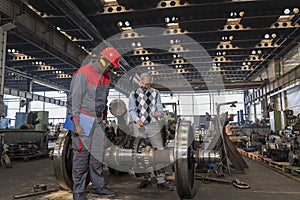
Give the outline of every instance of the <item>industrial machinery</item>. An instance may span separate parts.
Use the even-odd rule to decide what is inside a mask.
[[[44,111],[35,111],[29,113],[27,117],[27,124],[20,125],[20,129],[0,129],[0,134],[3,134],[3,139],[6,146],[7,146],[6,153],[11,159],[18,158],[22,158],[25,162],[31,158],[37,158],[41,156],[48,155],[48,116],[48,112]]]
[[[249,137],[247,136],[243,136],[245,137],[249,138],[248,139],[246,143],[245,141],[247,140],[244,140],[243,144],[240,144],[242,149],[243,149],[248,152],[251,151],[259,151],[260,154],[263,155],[263,150],[266,144],[266,137],[265,135],[261,135],[260,133],[253,130],[250,135]]]
[[[156,150],[148,146],[139,148],[138,151],[131,148],[124,148],[124,146],[113,145],[105,149],[104,163],[109,167],[119,171],[150,172],[173,163],[174,163],[175,179],[178,196],[183,199],[190,199],[194,197],[196,193],[196,188],[194,188],[195,172],[195,168],[197,164],[210,163],[218,163],[222,161],[221,154],[217,151],[208,150],[204,152],[201,148],[200,143],[196,141],[194,132],[190,121],[179,120],[176,125],[176,132],[174,142],[172,146],[163,150]],[[71,189],[73,184],[72,179],[72,152],[70,147],[71,141],[70,133],[66,131],[60,134],[53,152],[53,157],[55,174],[60,186],[66,189]],[[110,111],[118,118],[118,127],[130,136],[132,126],[127,123],[124,102],[117,100],[110,105]]]
[[[175,132],[177,120],[179,119],[179,116],[177,114],[177,105],[175,102],[172,102],[168,103],[163,103],[163,107],[170,106],[172,107],[172,111],[166,111],[165,114],[166,123],[164,127],[163,128],[165,132],[163,133],[162,134],[163,142],[165,143],[169,140],[173,140],[175,136]]]
[[[290,150],[288,154],[288,160],[291,166],[300,166],[300,119],[300,114],[299,114],[296,116],[293,115],[293,111],[291,110],[286,110],[285,112],[284,110],[285,116],[285,118],[287,122],[287,126],[286,127],[281,133],[285,139],[286,139],[289,144]]]
[[[267,142],[266,143],[265,147],[266,155],[272,159],[273,161],[277,161],[281,162],[284,161],[288,161],[288,155],[291,148],[290,147],[290,143],[289,143],[282,141],[281,137],[277,135],[270,135]]]
[[[110,103],[109,109],[112,115],[113,115],[117,118],[118,122],[118,124],[111,124],[105,127],[105,134],[108,140],[115,146],[117,146],[124,149],[134,149],[134,143],[136,138],[134,137],[132,133],[133,131],[132,126],[128,126],[127,123],[127,111],[126,106],[124,102],[118,99],[116,99]],[[111,174],[121,174],[128,173],[128,171],[126,170],[117,170],[116,168],[110,167],[108,164],[108,168]]]
[[[296,116],[292,115],[294,114],[292,110],[286,110],[284,111],[275,111],[271,112],[271,118],[270,122],[271,128],[263,124],[254,123],[232,128],[237,135],[243,135],[249,137],[249,142],[240,144],[239,144],[245,151],[258,150],[261,155],[269,157],[274,161],[280,162],[284,162],[289,161],[290,165],[295,166],[300,166],[300,113]],[[282,131],[281,128],[285,128]],[[279,123],[282,122],[282,124]]]
[[[287,127],[284,131],[285,136],[289,137],[290,139],[291,149],[288,156],[290,165],[295,166],[300,166],[300,115],[298,115],[294,123]]]
[[[286,129],[288,127],[293,127],[294,129],[299,130],[300,126],[300,122],[299,120],[300,114],[297,115],[299,116],[295,116],[293,110],[283,110],[285,111],[281,111],[282,125],[282,129]]]
[[[214,136],[212,137],[211,142],[207,145],[207,149],[221,149],[222,155],[224,159],[224,164],[226,164],[228,173],[231,174],[231,169],[233,169],[235,174],[236,173],[244,173],[244,168],[248,168],[248,166],[239,153],[233,143],[230,139],[226,133],[226,125],[231,121],[233,121],[233,115],[227,112],[220,114],[220,107],[222,106],[226,106],[230,105],[230,107],[234,107],[237,102],[233,101],[234,102],[228,102],[217,104],[217,115],[213,117],[206,113],[206,120],[210,121],[214,124],[215,132]]]
[[[27,120],[27,124],[29,124],[33,126],[33,129],[38,130],[45,130],[45,132],[48,128],[48,119],[49,121],[48,115],[49,115],[48,111],[32,111],[28,113]]]
[[[294,136],[291,141],[291,149],[288,155],[288,159],[291,166],[300,166],[300,140],[299,135],[295,136]]]
[[[45,155],[49,154],[48,153],[48,149],[47,132],[45,131],[40,131],[28,129],[1,129],[0,134],[2,133],[4,136],[4,141],[7,146],[8,146],[6,152],[9,157],[13,159],[16,158],[21,158],[25,161],[29,160],[32,157],[37,157]]]

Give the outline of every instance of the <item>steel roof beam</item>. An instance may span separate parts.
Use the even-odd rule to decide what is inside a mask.
[[[255,89],[260,87],[266,84],[266,82],[262,81],[251,81],[249,82],[242,82],[232,83],[216,84],[218,83],[213,84],[209,84],[209,88],[208,88],[206,83],[195,85],[193,85],[193,88],[181,87],[168,88],[160,86],[161,85],[154,85],[153,87],[163,92],[171,91],[175,93],[178,92],[183,92],[189,89],[188,91],[191,92],[190,90],[193,89],[192,91],[194,92],[206,90],[211,89],[216,91],[222,89],[220,90],[226,89],[224,90],[233,89],[244,89],[242,90],[249,89]]]
[[[52,83],[52,82],[47,81],[47,80],[36,77],[35,77],[24,72],[22,72],[18,70],[6,67],[5,66],[5,70],[9,72],[12,72],[18,75],[27,79],[30,79],[34,81],[39,84],[41,84],[45,86],[49,86],[48,87],[67,92],[69,91],[69,88],[67,88],[61,85],[57,85]]]
[[[54,29],[53,27],[26,6],[22,2],[18,1],[2,0],[1,2],[0,13],[4,14],[9,17],[14,21],[17,26],[17,30],[12,31],[26,41],[41,49],[59,59],[67,63],[76,68],[80,67],[81,62],[82,62],[86,55],[86,52],[77,46],[77,45]]]
[[[41,96],[42,95],[33,94],[27,91],[17,90],[19,89],[14,89],[6,87],[4,89],[4,94],[20,97],[21,97],[34,101],[40,101],[57,105],[62,106],[66,106],[66,102],[61,100],[49,97]]]
[[[53,3],[59,7],[63,13],[64,12],[72,21],[72,22],[76,24],[80,29],[82,31],[86,34],[93,43],[95,46],[104,40],[99,33],[99,31],[97,29],[81,11],[76,5],[69,0],[58,0],[56,1],[51,1],[51,3]]]

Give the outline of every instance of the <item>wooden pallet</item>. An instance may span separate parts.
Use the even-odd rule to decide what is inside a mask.
[[[42,153],[35,153],[37,154],[27,155],[9,155],[9,158],[12,160],[18,160],[20,159],[24,161],[25,162],[26,162],[32,159],[38,159],[42,157],[48,156],[48,154]]]
[[[238,148],[237,147],[237,151],[243,156],[250,158],[259,163],[264,163],[271,167],[272,168],[277,171],[281,170],[281,173],[285,174],[291,178],[297,181],[300,181],[300,177],[299,179],[300,173],[300,167],[290,166],[290,163],[288,162],[278,162],[274,161],[270,158],[263,157],[263,156],[258,154],[258,152],[247,152],[242,149]]]
[[[262,157],[259,153],[258,151],[252,152],[247,152],[242,149],[238,148],[237,149],[237,150],[241,155],[249,158],[253,160],[260,161],[262,161]]]
[[[261,156],[258,152],[254,152],[252,153],[248,153],[248,158],[249,156],[252,160],[261,161],[262,161],[262,154]]]
[[[278,162],[274,161],[270,158],[263,158],[264,162],[268,164],[268,165],[277,169],[283,170],[282,169],[284,168],[282,167],[290,166],[290,163],[288,162]]]
[[[29,161],[31,159],[38,158],[38,156],[36,155],[15,155],[11,156],[12,161],[13,160],[16,160],[21,159],[25,162]]]
[[[246,153],[243,149],[237,148],[237,150],[241,155],[245,156],[245,152]]]
[[[292,166],[285,166],[281,169],[286,173],[288,173],[294,176],[299,176],[300,174],[300,167]]]

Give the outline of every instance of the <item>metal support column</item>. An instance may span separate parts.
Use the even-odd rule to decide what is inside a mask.
[[[253,117],[254,120],[252,121],[256,121],[257,117],[256,106],[256,102],[254,99],[253,104],[253,109],[254,119]],[[254,93],[256,91],[253,90],[252,92]]]
[[[0,88],[1,101],[3,100],[4,88],[4,81],[5,63],[6,49],[7,31],[5,31],[1,26],[0,29],[0,82],[1,90]]]
[[[4,83],[5,67],[5,63],[6,49],[7,31],[0,27],[0,117],[6,115],[6,106],[5,106],[3,101],[4,89]]]
[[[27,91],[30,93],[32,93],[33,80],[27,79]],[[26,113],[29,113],[31,109],[31,103],[32,99],[26,98]]]
[[[1,26],[0,27],[0,115],[1,117],[7,114],[7,108],[4,104],[3,100],[4,94],[4,85],[5,69],[6,51],[7,35],[7,31],[8,31],[16,27],[15,25],[11,23],[8,23]]]
[[[246,101],[246,97],[247,98],[249,94],[248,90],[244,90],[243,94],[244,104],[245,117],[246,115],[245,119],[248,120],[249,120],[249,114],[248,105],[247,104],[251,105],[249,104],[250,103]]]

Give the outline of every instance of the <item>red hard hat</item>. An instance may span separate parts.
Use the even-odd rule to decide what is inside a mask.
[[[120,56],[119,52],[114,48],[112,47],[108,47],[104,49],[100,54],[115,66],[115,67],[120,68],[119,59],[120,61]]]

